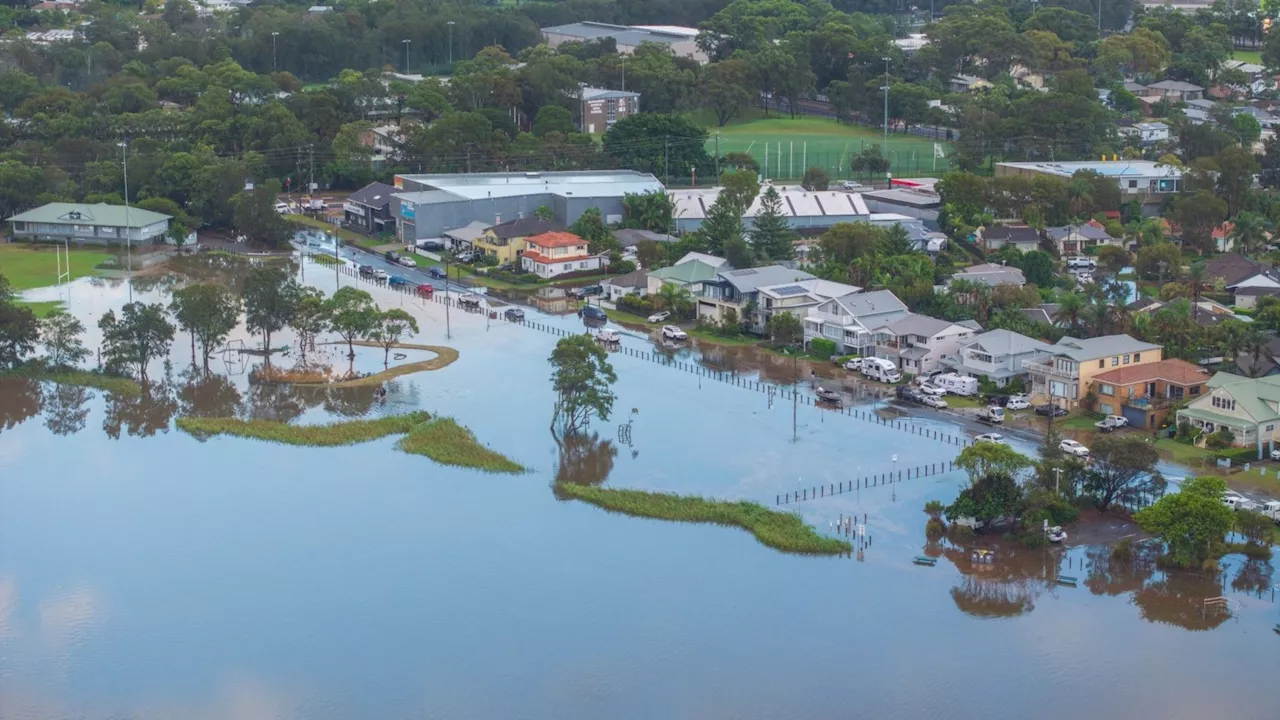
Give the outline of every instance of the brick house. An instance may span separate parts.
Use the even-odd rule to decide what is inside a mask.
[[[1211,374],[1206,370],[1181,359],[1167,359],[1153,363],[1123,367],[1095,375],[1092,388],[1096,399],[1096,410],[1100,413],[1126,416],[1132,426],[1153,429],[1161,427],[1173,406],[1185,400],[1191,400],[1203,394]]]

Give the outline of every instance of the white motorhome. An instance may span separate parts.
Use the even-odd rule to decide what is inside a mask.
[[[896,383],[901,381],[902,377],[896,365],[888,360],[879,358],[870,357],[862,359],[862,374],[871,379],[886,383]]]
[[[964,376],[952,373],[936,376],[932,381],[934,385],[941,388],[948,393],[961,396],[972,396],[978,394],[978,382],[976,378]]]

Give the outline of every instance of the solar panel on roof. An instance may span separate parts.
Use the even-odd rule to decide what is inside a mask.
[[[782,297],[786,297],[790,295],[798,295],[804,292],[806,290],[798,285],[785,285],[782,287],[773,289],[774,295],[781,295]]]

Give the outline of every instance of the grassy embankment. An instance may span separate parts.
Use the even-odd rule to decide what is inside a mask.
[[[459,352],[451,347],[403,343],[396,343],[392,349],[401,349],[422,350],[436,353],[436,357],[423,361],[398,365],[365,377],[329,383],[324,383],[332,387],[356,387],[378,385],[393,378],[417,372],[437,370],[450,365],[458,359]],[[355,341],[351,344],[357,346],[382,348],[381,344],[370,341]],[[345,342],[335,341],[326,344],[345,346]]]
[[[35,288],[56,285],[58,278],[59,261],[52,246],[47,246],[10,243],[0,245],[0,274],[6,277],[14,291],[21,291]],[[114,257],[109,253],[101,250],[71,249],[70,254],[70,279],[99,274],[98,266]]]
[[[397,443],[398,448],[407,453],[424,455],[442,464],[479,469],[496,473],[520,473],[525,471],[524,467],[479,443],[471,431],[450,418],[437,418],[417,426]]]
[[[563,483],[557,485],[558,492],[611,511],[641,517],[681,522],[708,523],[739,527],[752,533],[762,544],[781,551],[802,554],[829,555],[851,552],[851,545],[845,541],[821,535],[803,522],[798,515],[770,510],[756,503],[717,501],[699,497]]]
[[[134,396],[142,394],[141,385],[133,378],[111,375],[75,369],[48,369],[38,362],[28,362],[18,367],[0,374],[0,377],[23,377],[60,384],[87,387],[118,394]]]
[[[418,411],[404,414],[368,420],[351,420],[318,425],[295,425],[274,421],[241,419],[228,417],[217,418],[183,417],[177,419],[177,427],[201,440],[221,435],[255,439],[297,446],[332,447],[360,444],[392,435],[404,435],[396,446],[402,451],[426,456],[441,464],[480,469],[491,472],[516,473],[525,471],[522,466],[480,444],[470,431],[448,418],[432,419],[427,412]]]

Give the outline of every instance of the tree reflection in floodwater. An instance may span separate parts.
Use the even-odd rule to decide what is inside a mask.
[[[307,409],[321,405],[325,400],[323,392],[300,394],[293,386],[267,383],[251,382],[248,390],[244,396],[243,413],[246,419],[267,420],[282,422],[290,422],[303,414]]]
[[[130,436],[150,437],[159,432],[168,432],[173,418],[180,406],[168,382],[156,382],[144,386],[142,393],[137,395],[117,393],[107,393],[103,429],[111,439],[119,439],[122,429]]]
[[[555,489],[562,483],[572,483],[582,485],[599,485],[604,483],[613,469],[618,450],[611,440],[601,439],[597,433],[586,434],[581,433],[560,437],[553,433],[558,447],[558,461],[553,489],[558,499],[565,499]]]
[[[1232,588],[1237,591],[1257,595],[1261,595],[1264,591],[1268,591],[1274,586],[1273,579],[1273,567],[1271,562],[1263,560],[1248,560],[1241,565],[1231,584]]]
[[[177,390],[177,397],[180,404],[180,414],[184,416],[205,417],[232,417],[239,414],[242,400],[240,390],[225,376],[211,373],[207,374],[200,369],[192,367],[183,373],[184,382]]]
[[[0,378],[0,431],[11,429],[40,413],[43,396],[40,381],[25,378]]]
[[[1205,609],[1203,600],[1222,596],[1224,589],[1219,574],[1181,571],[1171,571],[1134,593],[1133,600],[1139,609],[1142,617],[1151,622],[1169,624],[1192,630],[1208,630],[1218,627],[1229,619],[1230,615],[1226,610]]]
[[[1094,595],[1116,596],[1139,591],[1156,573],[1156,562],[1161,549],[1157,543],[1142,543],[1131,547],[1131,551],[1115,553],[1111,546],[1093,546],[1086,549],[1089,570],[1084,583]]]
[[[94,398],[95,394],[87,388],[79,386],[49,383],[43,394],[43,408],[46,427],[56,435],[70,435],[84,429],[89,411],[87,405],[88,401]]]
[[[954,540],[943,547],[942,553],[964,576],[960,584],[949,591],[957,608],[969,615],[988,618],[1011,617],[1028,613],[1034,610],[1036,599],[1057,582],[1061,554],[1055,550],[1027,550],[1002,540],[990,538]],[[976,551],[987,551],[990,562],[979,561],[975,556]]]

